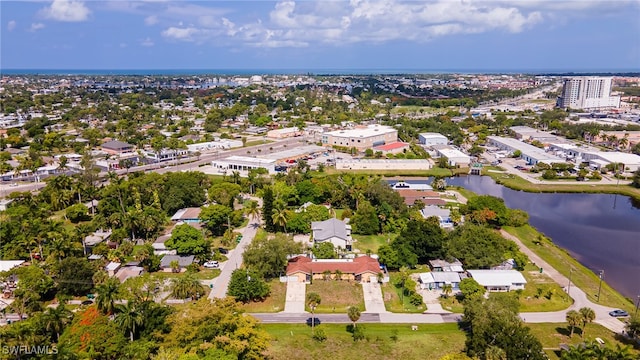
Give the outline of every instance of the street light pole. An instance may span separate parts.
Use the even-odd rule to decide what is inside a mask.
[[[638,295],[637,298],[636,306],[635,308],[634,317],[636,317],[638,313],[638,309],[640,306],[640,295]]]
[[[598,304],[600,301],[600,296],[601,292],[602,282],[604,275],[604,270],[601,270],[599,276],[600,279],[598,292],[597,299]]]
[[[569,283],[568,282],[567,294],[570,295],[571,281],[572,276],[572,272],[573,268],[571,266],[570,268]]]

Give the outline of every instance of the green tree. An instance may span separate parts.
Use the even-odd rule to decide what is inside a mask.
[[[66,326],[70,324],[73,318],[73,313],[67,309],[64,303],[63,303],[54,308],[48,308],[44,315],[45,325],[44,323],[45,330],[54,334],[55,336],[54,338],[56,342],[59,340],[61,334],[64,330]]]
[[[459,287],[461,292],[465,299],[470,299],[478,297],[484,295],[486,291],[484,287],[475,280],[471,278],[466,278],[461,280]]]
[[[634,172],[632,180],[632,186],[634,186],[636,188],[640,188],[640,169],[638,169],[638,170]],[[640,143],[638,144],[639,146],[640,144]]]
[[[119,296],[119,290],[120,284],[118,280],[114,278],[109,278],[106,282],[100,285],[96,289],[96,307],[104,314],[110,315],[114,314],[116,307],[115,303]]]
[[[397,249],[401,248],[405,248],[416,255],[418,263],[425,263],[430,260],[442,258],[445,252],[443,247],[446,241],[446,235],[443,230],[439,225],[439,221],[433,218],[427,219],[413,219],[409,220],[405,228],[401,232],[399,236],[392,242],[392,247]]]
[[[191,255],[202,256],[209,253],[210,247],[209,242],[205,239],[200,231],[187,224],[183,224],[175,227],[172,232],[171,236],[165,243],[166,247],[171,249],[175,249],[179,255]]]
[[[204,226],[215,236],[219,236],[223,235],[228,226],[230,222],[230,218],[232,215],[232,210],[228,206],[216,204],[203,207],[199,217],[203,222]]]
[[[197,299],[201,296],[205,294],[205,289],[198,279],[190,273],[188,271],[186,274],[177,278],[172,279],[171,288],[171,296],[176,299],[184,299],[188,298]]]
[[[584,336],[586,332],[586,325],[594,321],[596,317],[595,311],[592,309],[588,307],[581,307],[578,312],[580,313],[582,320],[583,327],[581,336],[584,337]]]
[[[490,210],[496,214],[496,218],[490,222],[491,225],[498,226],[502,226],[507,223],[509,214],[508,208],[506,206],[503,199],[489,195],[482,195],[480,196],[475,196],[470,198],[466,206],[466,213],[470,213],[474,211],[486,210]]]
[[[625,328],[626,331],[629,336],[633,338],[640,337],[640,314],[636,312],[629,320]]]
[[[117,328],[115,323],[110,321],[108,317],[101,314],[95,307],[91,306],[86,310],[75,317],[71,325],[67,327],[61,336],[58,342],[59,351],[67,351],[81,358],[93,358],[114,359],[122,358],[123,350],[126,345],[126,340],[121,332]]]
[[[347,313],[349,318],[353,324],[354,329],[356,327],[356,323],[360,318],[361,314],[360,309],[356,306],[350,306],[348,309]]]
[[[249,219],[253,218],[254,219],[259,219],[261,213],[258,202],[254,200],[249,200],[245,205],[245,213],[249,218]]]
[[[253,301],[260,301],[265,299],[270,293],[270,288],[257,272],[240,269],[236,269],[232,274],[228,290],[228,295],[235,297],[237,300],[245,303]]]
[[[444,284],[442,287],[442,293],[443,293],[445,297],[447,297],[453,292],[453,288],[451,284]]]
[[[211,201],[214,201],[218,204],[227,206],[232,209],[234,205],[234,201],[241,191],[241,186],[237,184],[226,182],[223,182],[212,185],[208,192],[209,197]]]
[[[573,335],[575,327],[581,324],[582,322],[582,315],[578,312],[574,310],[571,310],[567,312],[566,317],[566,321],[568,322],[570,329],[570,338]]]
[[[314,244],[312,251],[314,256],[319,259],[337,259],[337,254],[335,250],[334,245],[330,242],[323,242]]]
[[[447,246],[447,252],[449,256],[454,257],[461,260],[467,268],[488,268],[499,264],[506,260],[506,254],[510,253],[514,253],[518,251],[517,246],[491,229],[483,226],[468,223],[463,226],[461,226],[449,234],[449,240]]]
[[[321,301],[321,298],[319,294],[314,292],[311,292],[306,294],[306,302],[307,306],[311,309],[312,317],[312,322],[311,320],[312,328],[312,333],[314,332],[315,320],[314,316],[316,308],[320,305]]]
[[[130,341],[133,342],[136,331],[142,325],[144,320],[144,316],[139,307],[138,303],[134,301],[129,301],[125,304],[117,305],[117,313],[115,319],[116,324],[129,334]]]
[[[254,239],[248,246],[243,255],[243,260],[247,267],[255,271],[262,276],[268,278],[273,278],[279,276],[285,269],[287,265],[289,255],[300,254],[302,250],[301,244],[295,241],[290,237],[283,234],[277,234],[270,239],[264,232],[259,231]]]
[[[87,259],[81,258],[68,257],[59,262],[56,271],[57,275],[56,280],[58,289],[62,294],[80,296],[87,294],[93,287],[93,276],[96,270],[93,266]]]
[[[285,233],[288,231],[286,226],[290,216],[288,210],[283,202],[276,202],[273,212],[272,218],[274,225],[279,226],[277,227],[283,228]]]
[[[270,186],[266,186],[263,191],[263,209],[262,214],[265,225],[265,229],[269,232],[274,232],[275,230],[273,219],[274,195],[273,190]]]
[[[367,235],[371,235],[376,234],[380,231],[380,227],[379,220],[375,207],[373,207],[369,201],[362,199],[359,202],[357,209],[351,221],[354,233],[358,234]]]

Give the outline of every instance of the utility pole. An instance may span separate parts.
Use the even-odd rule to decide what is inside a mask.
[[[572,272],[573,268],[571,266],[570,268],[569,283],[568,282],[567,294],[570,295],[571,281],[572,276]]]
[[[601,270],[599,276],[600,279],[598,293],[597,297],[597,301],[598,303],[600,302],[600,298],[602,283],[604,275],[604,270]]]
[[[638,295],[637,298],[636,306],[635,308],[634,317],[636,317],[638,313],[638,309],[640,306],[640,295]]]

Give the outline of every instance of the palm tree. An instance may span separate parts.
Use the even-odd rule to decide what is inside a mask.
[[[274,208],[273,211],[272,219],[274,224],[283,227],[285,233],[287,232],[286,227],[286,226],[288,219],[288,212],[286,208],[282,202],[278,202]]]
[[[177,299],[196,298],[205,293],[205,289],[198,279],[196,279],[192,274],[188,273],[186,275],[175,279],[173,279],[171,289],[171,296]]]
[[[352,321],[354,329],[356,327],[356,323],[359,319],[361,315],[361,313],[358,307],[354,306],[352,306],[348,308],[348,316],[351,321]]]
[[[172,270],[173,273],[177,273],[180,272],[180,266],[178,260],[174,260],[170,262],[170,266]]]
[[[452,293],[453,289],[451,284],[444,284],[442,287],[442,292],[445,296],[445,298],[449,296]]]
[[[583,329],[582,334],[583,338],[586,332],[586,325],[594,321],[596,317],[595,311],[592,309],[587,307],[579,308],[579,312],[582,317]]]
[[[311,310],[312,316],[311,320],[312,326],[312,333],[314,332],[314,328],[315,322],[314,314],[315,310],[320,303],[321,303],[321,299],[320,295],[314,292],[311,292],[307,294],[306,299],[307,304]]]
[[[252,200],[248,202],[246,207],[245,208],[245,214],[250,218],[259,219],[260,215],[261,212],[257,201]]]
[[[60,335],[64,329],[71,321],[73,317],[73,313],[67,309],[63,303],[54,308],[49,308],[45,314],[44,321],[45,319],[45,330],[55,333],[56,337],[55,338],[57,342],[60,336]]]
[[[568,323],[570,327],[570,337],[572,337],[574,330],[575,327],[579,325],[582,321],[582,315],[578,312],[574,310],[571,310],[567,312],[566,316],[566,320]]]
[[[618,140],[618,144],[620,148],[626,149],[629,144],[628,134],[624,134],[626,135],[622,138]]]
[[[125,304],[117,306],[118,313],[115,318],[115,322],[126,331],[129,332],[131,342],[135,341],[134,340],[134,335],[136,331],[136,328],[142,325],[144,318],[142,313],[139,308],[138,304],[134,301],[129,301]]]
[[[115,312],[115,302],[118,296],[119,288],[119,281],[113,278],[109,278],[105,283],[101,285],[96,288],[97,297],[96,298],[96,305],[99,310],[106,314],[111,315]]]

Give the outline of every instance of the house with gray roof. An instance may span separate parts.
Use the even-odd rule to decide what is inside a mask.
[[[185,271],[187,266],[191,265],[194,261],[194,255],[187,256],[173,255],[166,255],[161,259],[160,268],[165,272],[172,272],[171,263],[174,261],[178,261],[180,272]]]
[[[439,221],[440,227],[445,228],[453,228],[453,222],[450,217],[450,210],[448,209],[441,208],[437,206],[433,205],[429,205],[424,207],[421,211],[422,216],[426,219],[430,217],[436,217]]]
[[[335,218],[311,223],[312,235],[314,243],[331,242],[336,248],[338,247],[350,251],[352,247],[351,227],[346,221],[342,221]]]

